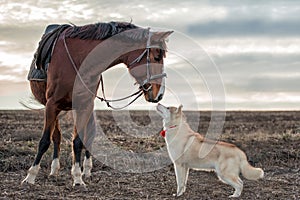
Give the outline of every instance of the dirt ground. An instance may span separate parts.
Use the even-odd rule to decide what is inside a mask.
[[[71,147],[72,117],[71,113],[61,115],[61,127],[63,134],[60,159],[61,169],[58,177],[49,177],[53,149],[52,144],[41,162],[41,169],[37,177],[35,185],[20,185],[33,161],[43,125],[43,112],[29,111],[0,111],[0,177],[1,181],[0,188],[0,199],[180,199],[225,199],[233,193],[233,188],[220,182],[213,172],[191,171],[186,192],[183,196],[176,198],[171,195],[176,192],[176,181],[173,166],[169,165],[152,172],[136,173],[123,172],[94,159],[92,179],[86,180],[87,185],[86,190],[82,187],[72,187],[71,168]],[[258,181],[249,181],[243,178],[244,184],[244,189],[240,199],[300,199],[300,111],[296,112],[227,112],[221,140],[233,143],[245,151],[252,165],[263,168],[265,172],[265,178]],[[122,119],[123,112],[118,113],[119,119],[110,111],[97,111],[97,118],[98,122],[110,141],[124,150],[132,152],[150,152],[165,148],[164,140],[159,135],[162,125],[160,117],[148,112],[136,111],[130,112],[129,119]],[[186,112],[188,122],[195,125],[199,132],[205,133],[209,124],[211,113],[207,112],[198,112]],[[133,124],[137,124],[141,127],[145,126],[145,131],[154,133],[149,136],[143,138],[131,136],[126,130],[134,130]],[[152,128],[148,128],[151,123],[157,124]],[[129,129],[120,128],[124,126]]]

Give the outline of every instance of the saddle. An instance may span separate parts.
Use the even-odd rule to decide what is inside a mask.
[[[45,81],[46,81],[47,77],[47,72],[48,66],[51,61],[51,58],[54,46],[55,46],[57,39],[62,32],[67,28],[71,26],[72,25],[66,24],[61,25],[57,24],[52,24],[47,26],[45,31],[40,41],[37,49],[34,55],[34,56],[28,76],[28,80]]]

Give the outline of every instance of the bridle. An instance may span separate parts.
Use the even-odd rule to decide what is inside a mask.
[[[146,78],[144,81],[139,82],[140,87],[143,91],[147,91],[151,90],[152,86],[151,83],[149,87],[145,87],[152,81],[158,79],[163,78],[167,76],[166,73],[156,74],[157,75],[152,75],[151,71],[150,60],[150,49],[153,48],[162,48],[159,46],[152,46],[151,43],[151,37],[153,33],[151,31],[150,33],[150,28],[148,28],[148,37],[146,47],[144,51],[134,60],[128,65],[129,69],[131,69],[131,66],[136,63],[139,63],[144,56],[147,55],[146,64],[147,77]]]
[[[156,74],[157,75],[152,75],[150,65],[150,49],[153,48],[162,48],[158,46],[151,46],[151,39],[152,33],[150,32],[150,28],[148,28],[148,37],[146,47],[144,51],[134,60],[128,65],[129,69],[131,69],[131,66],[136,63],[139,63],[141,60],[145,55],[146,53],[147,57],[146,64],[147,76],[145,80],[138,83],[140,86],[138,91],[128,96],[121,98],[112,100],[106,99],[105,95],[104,86],[103,76],[101,74],[100,77],[100,81],[103,97],[101,97],[97,95],[92,91],[89,88],[85,83],[80,75],[80,74],[66,44],[65,35],[63,37],[63,43],[70,61],[71,62],[74,69],[81,82],[87,90],[87,91],[98,99],[102,101],[106,102],[107,106],[115,110],[120,110],[125,108],[130,105],[135,101],[142,95],[144,91],[147,92],[152,89],[152,85],[150,83],[150,87],[145,87],[152,81],[158,79],[163,78],[167,76],[166,73]],[[132,97],[136,96],[134,99],[124,106],[120,107],[115,107],[109,104],[112,102],[122,101]]]

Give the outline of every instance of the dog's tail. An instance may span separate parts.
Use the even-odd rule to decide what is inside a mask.
[[[241,172],[244,177],[249,180],[257,180],[264,177],[264,172],[261,168],[257,168],[253,167],[248,163],[247,158],[244,152],[240,151],[240,157],[241,161],[240,166]]]

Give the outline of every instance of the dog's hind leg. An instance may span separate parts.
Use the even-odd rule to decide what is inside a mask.
[[[243,187],[243,183],[239,176],[240,171],[236,164],[237,162],[235,158],[227,158],[227,160],[220,163],[216,169],[216,172],[220,180],[225,183],[230,185],[235,188],[235,190],[233,194],[229,196],[230,198],[233,197],[239,197],[241,194]]]
[[[223,182],[228,184],[235,188],[235,190],[233,194],[229,196],[230,198],[233,197],[239,197],[241,194],[243,187],[243,182],[238,175],[219,175],[219,177]]]
[[[186,185],[188,177],[188,174],[189,170],[185,165],[179,164],[174,163],[175,172],[176,176],[177,186],[177,191],[176,196],[180,196],[184,193],[186,189]]]
[[[235,189],[234,193],[228,197],[231,197],[229,198],[234,197],[239,197],[241,194],[243,188],[243,184],[242,180],[238,177],[236,177],[228,180],[230,185],[234,187]]]

